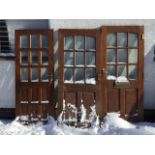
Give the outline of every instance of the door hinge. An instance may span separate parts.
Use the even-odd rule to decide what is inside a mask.
[[[141,40],[144,40],[144,34],[142,32],[141,36]]]

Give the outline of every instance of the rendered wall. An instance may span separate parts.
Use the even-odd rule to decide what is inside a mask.
[[[0,108],[15,108],[15,61],[5,60],[1,60],[0,63]]]

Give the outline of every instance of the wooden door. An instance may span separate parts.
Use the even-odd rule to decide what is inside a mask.
[[[53,92],[53,70],[53,31],[51,30],[17,30],[16,33],[16,114],[17,116],[22,115],[33,116],[35,117],[39,115],[41,117],[45,117],[49,114],[50,114],[54,115]]]
[[[97,110],[101,117],[106,112],[104,111],[111,112],[120,112],[122,117],[128,120],[143,120],[143,96],[144,66],[144,50],[143,31],[144,31],[142,26],[106,26],[101,28],[100,52],[100,56],[98,61],[100,61],[100,69],[102,85],[102,91],[99,92],[100,99],[103,102],[99,102]],[[116,84],[116,80],[120,79],[125,77],[129,81],[127,85],[122,82]]]
[[[75,118],[78,122],[80,120],[80,116],[81,112],[80,109],[82,105],[86,108],[87,118],[91,110],[91,106],[95,105],[96,99],[97,83],[96,78],[96,74],[98,66],[98,62],[97,59],[98,55],[97,42],[97,30],[75,29],[60,29],[59,32],[59,68],[58,95],[59,93],[58,102],[58,115],[63,109],[63,105],[65,105],[65,118],[66,120],[73,119]],[[77,108],[75,111],[75,107]]]

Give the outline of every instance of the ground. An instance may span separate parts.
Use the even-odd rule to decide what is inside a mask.
[[[28,125],[23,125],[16,120],[18,119],[12,120],[5,120],[7,119],[0,120],[0,134],[3,135],[71,135],[120,135],[142,135],[155,134],[155,123],[143,122],[133,124],[126,121],[121,118],[120,118],[118,113],[108,113],[107,115],[102,122],[100,127],[99,127],[97,122],[93,123],[91,128],[84,129],[80,128],[71,127],[59,122],[55,121],[52,117],[48,117],[48,122],[45,126],[40,123]]]

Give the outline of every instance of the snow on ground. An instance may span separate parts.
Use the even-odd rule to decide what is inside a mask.
[[[48,122],[45,126],[40,123],[28,125],[24,125],[20,124],[17,120],[10,121],[12,120],[0,120],[0,134],[3,135],[71,135],[69,134],[78,135],[138,135],[155,134],[155,123],[144,122],[138,123],[133,124],[126,121],[121,118],[120,118],[118,113],[108,113],[107,115],[102,122],[100,127],[99,128],[98,123],[92,127],[87,129],[77,128],[69,126],[66,125],[61,122],[59,123],[52,118],[53,117],[48,117]]]

